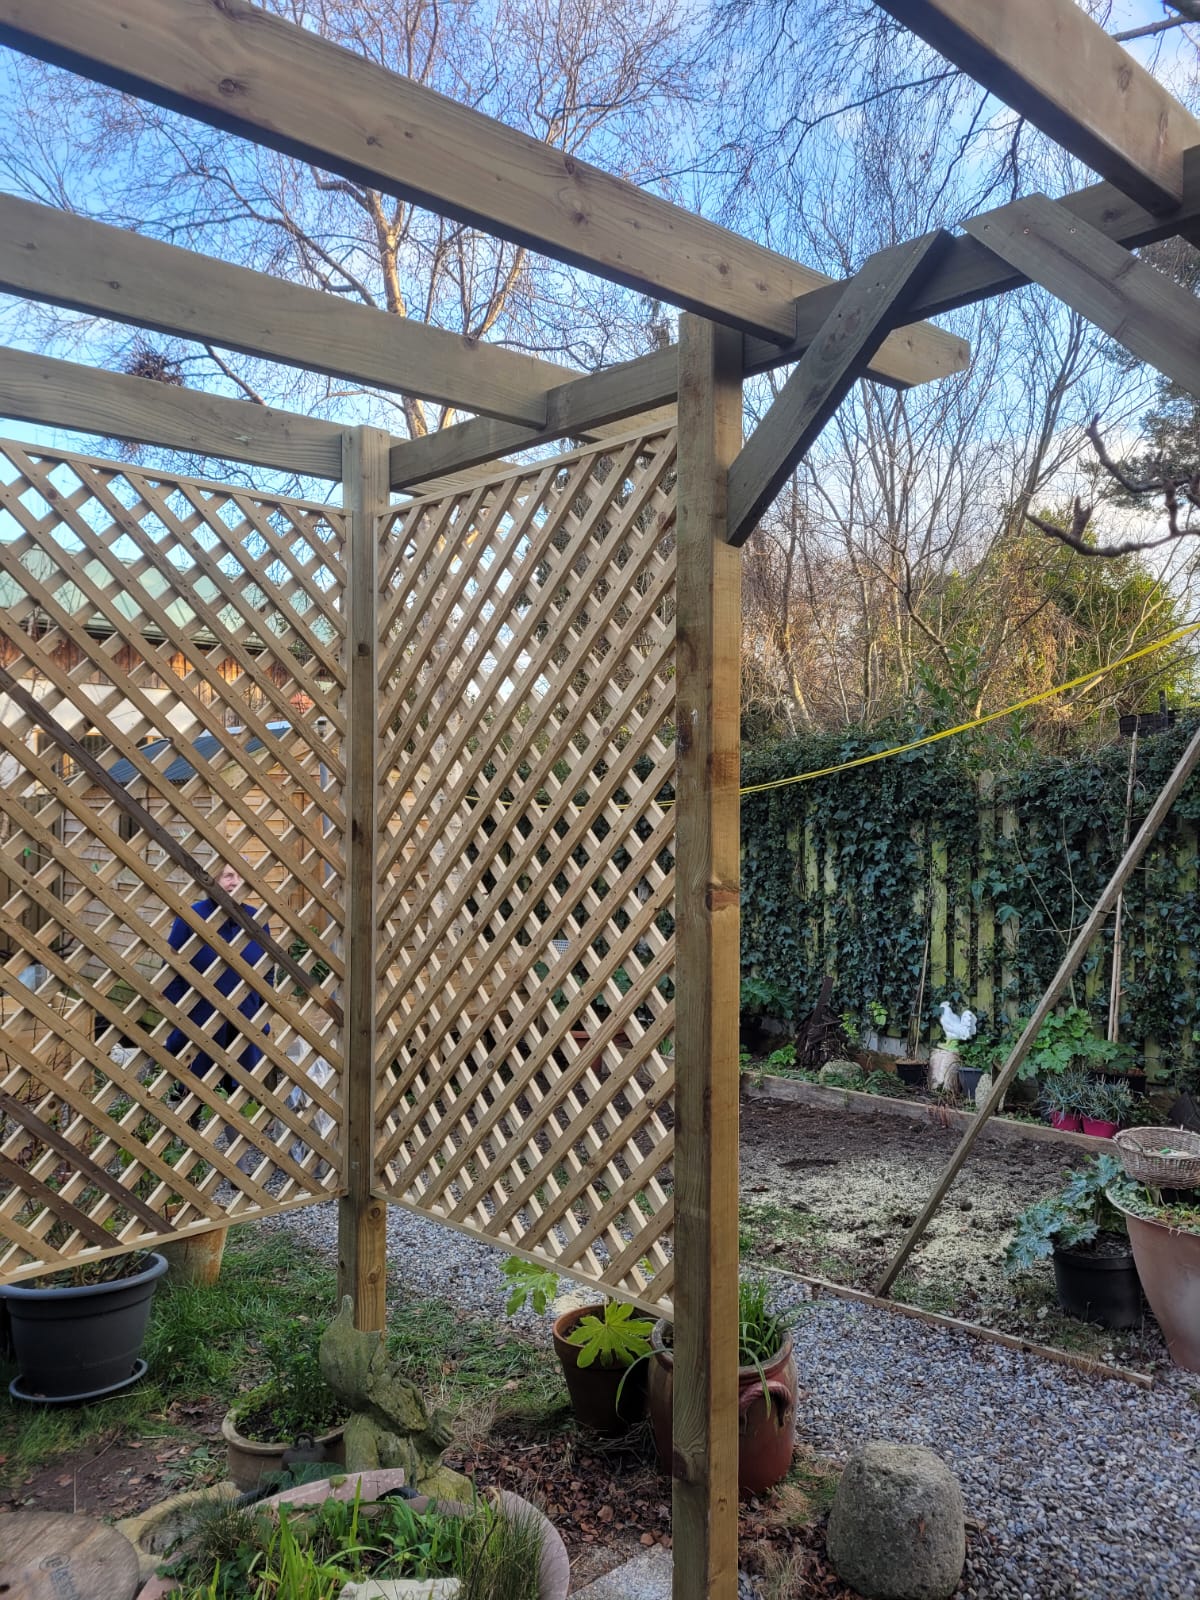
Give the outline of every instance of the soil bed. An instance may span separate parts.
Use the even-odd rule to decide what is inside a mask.
[[[848,1116],[832,1109],[745,1100],[742,1109],[741,1242],[744,1259],[871,1291],[923,1206],[961,1137],[958,1130],[879,1114]],[[979,1141],[892,1291],[897,1300],[1120,1366],[1151,1373],[1167,1364],[1165,1348],[1152,1318],[1130,1331],[1114,1332],[1069,1318],[1058,1309],[1050,1266],[1011,1280],[1003,1272],[1003,1253],[1021,1210],[1061,1185],[1068,1173],[1087,1158],[1083,1150],[1055,1142]]]

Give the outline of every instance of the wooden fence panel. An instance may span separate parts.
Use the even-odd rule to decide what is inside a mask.
[[[262,1215],[337,1192],[340,1048],[331,999],[341,973],[342,784],[344,775],[343,526],[336,510],[68,453],[1,443],[0,468],[0,895],[0,1278],[13,1279],[227,1219]],[[181,849],[206,871],[237,863],[257,922],[320,980],[307,992],[231,922],[224,941],[196,907],[205,896],[178,859]],[[76,739],[119,786],[115,795],[78,760]],[[211,939],[220,959],[202,971],[191,963]],[[122,792],[143,808],[134,815],[117,799]]]
[[[667,1305],[671,1283],[669,1250],[673,1001],[674,433],[659,430],[562,457],[461,494],[415,502],[397,515],[380,551],[382,604],[378,1069],[379,1181],[389,1198],[644,1304]]]

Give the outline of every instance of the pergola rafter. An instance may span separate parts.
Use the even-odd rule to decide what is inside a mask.
[[[675,1399],[676,1600],[736,1595],[736,1402],[731,1384],[737,1250],[738,719],[739,569],[736,550],[858,376],[909,386],[963,370],[966,345],[923,319],[1035,280],[1193,390],[1198,382],[1195,301],[1129,255],[1134,247],[1200,226],[1200,127],[1068,0],[879,0],[1108,179],[1054,202],[1037,196],[967,222],[964,238],[936,234],[884,251],[840,284],[410,82],[240,0],[0,0],[0,41],[688,310],[678,346],[591,376],[481,345],[140,237],[0,198],[0,287],[484,414],[436,437],[409,442],[16,352],[0,353],[0,409],[14,415],[343,480],[337,560],[317,540],[301,571],[289,565],[292,534],[263,536],[281,570],[275,635],[259,621],[262,597],[245,533],[235,552],[248,571],[219,571],[143,475],[137,517],[113,506],[114,525],[141,547],[136,575],[179,576],[160,540],[172,539],[212,587],[191,609],[283,715],[299,700],[320,708],[345,740],[345,813],[297,753],[280,753],[316,856],[294,874],[308,912],[321,895],[326,827],[345,831],[345,1029],[307,1002],[290,1004],[288,1034],[341,1062],[339,1171],[317,1176],[315,1113],[273,1104],[309,1152],[277,1155],[290,1205],[339,1189],[342,1274],[364,1326],[382,1321],[385,1203],[419,1204],[422,1189],[445,1200],[450,1226],[490,1213],[521,1223],[574,1272],[602,1246],[619,1292],[640,1295],[642,1240],[628,1210],[651,1178],[664,1077],[640,1087],[636,1072],[676,1028],[675,1251],[664,1255],[665,1196],[646,1237],[674,1297],[677,1366],[697,1376]],[[567,1009],[555,1006],[557,948],[529,988],[514,989],[497,941],[513,915],[509,896],[483,911],[461,868],[495,857],[498,886],[520,871],[503,853],[535,815],[547,817],[543,941],[620,884],[629,906],[619,940],[567,963]],[[546,743],[526,780],[510,681],[456,722],[459,663],[472,660],[470,692],[490,661],[535,670]],[[70,576],[128,639],[127,698],[151,728],[144,637],[118,607],[124,572],[87,532],[113,584],[79,563]],[[50,886],[69,855],[29,807],[12,803],[49,864],[15,878],[29,902],[102,954],[102,940]],[[267,1163],[240,1179],[236,1153],[266,1138],[244,1073],[231,1108],[243,1145],[207,1152],[247,1206],[265,1204]],[[530,1132],[515,1089],[500,1096],[486,1080],[488,1041],[536,1029]],[[672,887],[659,861],[673,760],[677,1015],[656,989],[672,957],[656,918]],[[535,443],[612,431],[623,443],[534,469],[486,465]],[[739,395],[745,376],[799,362],[761,426],[743,443]],[[118,867],[151,884],[148,864],[109,823],[116,866],[99,874],[97,895],[111,919],[119,915]],[[648,900],[602,857],[623,826],[642,849]],[[593,1058],[570,1041],[591,982],[610,999]],[[451,943],[479,1004],[451,1017],[438,999]],[[162,594],[147,587],[146,611],[181,656],[195,646]],[[75,1180],[53,1203],[93,1245],[108,1213],[82,1210]],[[68,1097],[84,1116],[91,1072],[122,1077],[89,1040]],[[80,794],[39,754],[28,768],[72,814],[84,815]],[[645,715],[629,747],[652,763],[653,781],[636,781],[617,764],[632,709]],[[614,980],[617,959],[642,960],[644,1023]],[[377,1006],[374,992],[407,949],[413,992]],[[519,1152],[519,1182],[502,1193],[485,1134]],[[586,568],[622,615],[574,606],[573,588]],[[215,672],[201,651],[182,681],[202,726],[214,717],[196,689]],[[551,757],[586,747],[604,767],[560,783]],[[10,1217],[7,1238],[35,1255],[50,1223]],[[668,487],[672,431],[650,419],[679,400],[678,484]],[[57,626],[84,656],[96,642],[65,603]],[[194,1226],[210,1225],[216,1177],[194,1185]],[[456,748],[456,730],[488,726],[495,754]],[[241,833],[246,809],[214,765],[215,791]],[[399,1074],[411,1029],[439,1056]],[[181,807],[208,845],[222,840],[183,787]],[[16,496],[12,507],[32,548],[45,526]],[[142,938],[153,957],[172,955],[155,912]],[[158,781],[142,748],[113,728],[143,778]],[[339,702],[314,666],[339,653]],[[527,613],[511,625],[496,597],[522,593]],[[644,1054],[629,1067],[614,1043],[623,1027]],[[50,1208],[44,1165],[28,1174],[29,1193]],[[65,666],[49,676],[64,701],[80,690]],[[172,888],[164,904],[200,931],[183,894]],[[474,947],[451,938],[469,915],[482,918]],[[424,493],[398,512],[388,490],[420,486]],[[25,729],[3,731],[5,753],[20,760]],[[588,861],[567,902],[557,879]],[[107,994],[99,1010],[115,1027],[127,1014]],[[172,493],[204,499],[213,488],[177,481]],[[81,496],[108,492],[91,466]],[[270,516],[296,519],[298,503],[275,502]],[[157,1133],[145,1169],[162,1177]],[[266,676],[249,644],[275,652]],[[426,731],[395,742],[405,717]],[[675,745],[662,735],[674,696]],[[444,1174],[465,1147],[463,1179]],[[602,1193],[592,1163],[612,1162]],[[265,1051],[284,1070],[281,1038]],[[429,829],[457,828],[452,847]]]

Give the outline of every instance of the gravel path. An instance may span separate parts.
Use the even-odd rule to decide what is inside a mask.
[[[800,1433],[815,1449],[841,1456],[871,1437],[925,1445],[937,1451],[960,1477],[969,1516],[982,1526],[992,1549],[984,1564],[970,1563],[961,1593],[979,1600],[1193,1600],[1200,1595],[1200,1376],[1171,1371],[1148,1393],[1119,1381],[1094,1379],[1063,1367],[880,1311],[829,1298],[808,1303],[801,1287],[789,1281],[781,1290],[780,1305],[792,1306],[801,1394]],[[387,1228],[394,1290],[446,1298],[468,1312],[505,1318],[501,1252],[394,1207]],[[259,1225],[287,1229],[329,1255],[336,1254],[336,1208],[332,1203],[285,1214]],[[544,1343],[548,1320],[527,1311],[510,1322]]]

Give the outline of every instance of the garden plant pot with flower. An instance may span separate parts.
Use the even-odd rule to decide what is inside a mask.
[[[84,1265],[26,1283],[0,1286],[0,1297],[6,1302],[18,1374],[8,1386],[12,1397],[44,1404],[78,1403],[114,1394],[136,1382],[148,1369],[140,1357],[156,1285],[168,1267],[162,1255],[139,1253]]]
[[[561,1365],[575,1417],[581,1424],[613,1438],[629,1431],[645,1414],[646,1366],[651,1350],[652,1321],[636,1314],[633,1306],[612,1300],[562,1310],[552,1326],[553,1347]],[[558,1292],[559,1277],[550,1269],[511,1256],[502,1269],[512,1286],[506,1308],[513,1315],[529,1302],[535,1311],[543,1315]]]
[[[241,1396],[222,1421],[222,1436],[226,1443],[228,1475],[243,1492],[257,1489],[264,1480],[277,1476],[293,1461],[344,1463],[343,1429],[344,1417],[340,1404],[321,1377],[316,1345],[320,1330],[305,1321],[296,1318],[263,1340],[271,1374],[263,1384]]]
[[[797,1376],[791,1338],[783,1319],[767,1309],[767,1284],[751,1279],[739,1284],[739,1429],[738,1486],[749,1493],[759,1493],[780,1482],[789,1471],[794,1450],[797,1403]],[[666,1319],[655,1325],[647,1391],[647,1400],[659,1462],[665,1471],[671,1471],[673,1447],[673,1326]]]
[[[1121,1169],[1115,1158],[1107,1154],[1092,1158],[1072,1175],[1060,1192],[1037,1202],[1018,1217],[1016,1234],[1005,1252],[1005,1270],[1010,1274],[1031,1270],[1044,1260],[1051,1259],[1059,1305],[1068,1315],[1113,1329],[1133,1328],[1142,1321],[1142,1300],[1138,1272],[1120,1211],[1106,1198],[1109,1187],[1120,1177]]]
[[[1118,1138],[1117,1146],[1127,1177],[1115,1179],[1107,1197],[1123,1214],[1147,1299],[1163,1333],[1173,1363],[1186,1370],[1200,1373],[1200,1137],[1183,1128],[1132,1129]]]

